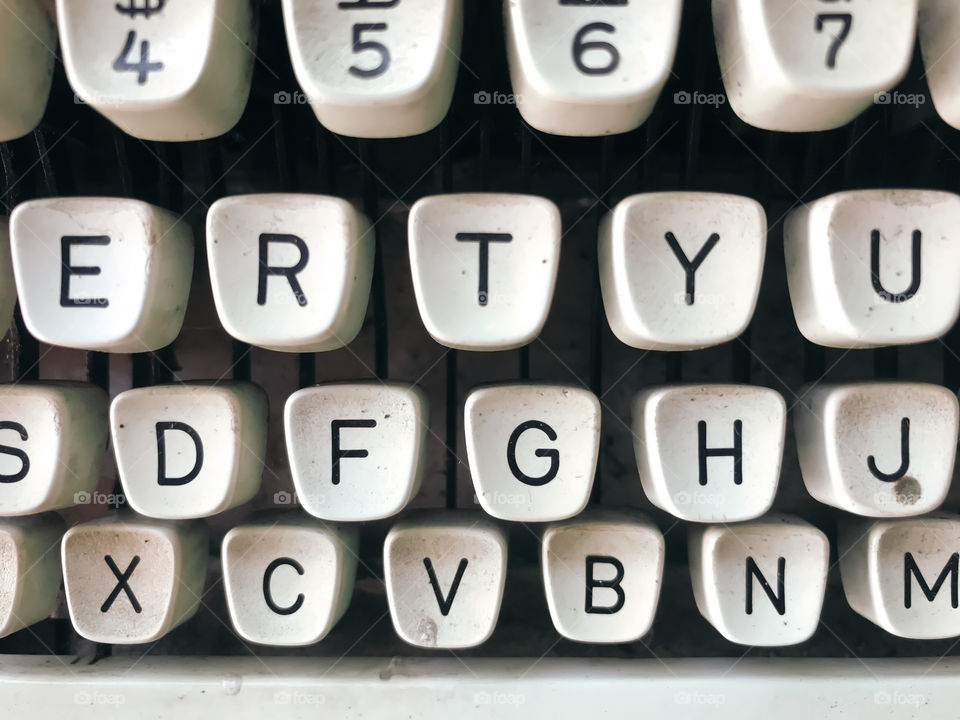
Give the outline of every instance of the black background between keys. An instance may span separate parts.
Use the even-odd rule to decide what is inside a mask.
[[[857,615],[845,603],[837,566],[831,567],[822,623],[813,639],[796,647],[770,650],[745,648],[726,642],[696,611],[686,563],[686,526],[648,503],[640,486],[632,446],[630,400],[640,387],[663,382],[735,381],[773,387],[793,406],[805,381],[890,377],[940,383],[956,390],[960,381],[960,336],[955,329],[942,342],[873,351],[824,350],[803,340],[796,327],[787,292],[782,250],[782,218],[792,206],[840,190],[873,187],[916,187],[957,191],[960,184],[960,134],[939,121],[929,98],[918,53],[900,91],[924,94],[922,106],[875,106],[844,129],[812,134],[769,133],[742,124],[728,107],[676,103],[675,92],[723,93],[706,0],[687,1],[672,75],[651,118],[635,132],[605,139],[552,137],[528,129],[512,104],[498,104],[494,93],[510,93],[499,1],[467,0],[462,58],[452,110],[440,128],[414,138],[362,141],[335,136],[321,127],[302,98],[290,67],[278,0],[263,2],[252,93],[241,123],[222,138],[191,144],[146,143],[126,136],[89,108],[77,103],[58,61],[51,100],[40,129],[28,137],[0,146],[5,212],[27,198],[70,195],[136,197],[184,214],[196,237],[196,267],[184,327],[175,344],[155,354],[117,357],[37,345],[17,318],[0,351],[0,378],[88,379],[109,388],[111,396],[134,385],[230,376],[260,383],[270,396],[269,444],[261,491],[251,504],[207,520],[211,533],[211,563],[203,604],[195,617],[152,646],[95,646],[74,634],[65,613],[0,640],[0,652],[106,654],[187,654],[422,655],[396,638],[390,623],[382,580],[382,541],[391,521],[364,524],[357,584],[348,613],[322,643],[303,649],[249,647],[231,630],[220,579],[219,546],[223,533],[260,510],[289,508],[290,478],[283,445],[282,404],[297,387],[330,380],[384,378],[418,383],[431,398],[431,433],[423,488],[411,507],[478,508],[466,463],[461,418],[464,393],[478,383],[523,378],[581,384],[596,392],[603,402],[603,433],[594,502],[641,508],[652,516],[666,536],[667,566],[654,628],[642,642],[607,647],[575,644],[560,638],[549,620],[539,569],[539,527],[513,523],[505,597],[497,629],[489,643],[461,655],[658,657],[768,655],[852,656],[935,655],[955,652],[954,641],[907,641],[894,638]],[[596,224],[604,211],[629,194],[663,190],[723,191],[755,197],[764,205],[770,227],[764,276],[754,321],[740,339],[715,348],[689,353],[642,352],[623,345],[611,334],[600,305],[596,266]],[[211,297],[203,237],[205,209],[223,195],[282,191],[332,194],[354,200],[377,225],[377,266],[366,323],[350,347],[322,354],[288,355],[232,342],[219,324]],[[406,242],[407,207],[423,195],[468,191],[527,192],[548,197],[562,209],[565,232],[554,304],[542,335],[524,350],[493,353],[454,352],[435,344],[422,326],[413,296]],[[799,514],[828,533],[836,562],[836,521],[843,515],[808,497],[801,480],[790,424],[776,509]],[[104,506],[74,508],[65,514],[72,523],[102,514]],[[107,452],[100,490],[112,492],[116,470]],[[957,482],[944,509],[957,510]],[[477,104],[475,93],[490,92],[495,102]],[[290,104],[274,102],[280,92],[290,93]]]

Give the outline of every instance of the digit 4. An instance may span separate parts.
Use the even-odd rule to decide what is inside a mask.
[[[140,45],[140,57],[137,63],[129,62],[129,56],[136,39],[136,31],[130,30],[127,35],[124,45],[119,55],[112,65],[113,69],[118,72],[129,71],[137,71],[137,82],[141,85],[146,84],[150,72],[163,70],[164,64],[159,61],[150,62],[149,57],[149,40],[141,40]]]

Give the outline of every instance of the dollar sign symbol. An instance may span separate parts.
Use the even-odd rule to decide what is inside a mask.
[[[166,0],[143,0],[142,5],[138,5],[136,0],[128,0],[130,5],[124,6],[118,3],[115,6],[116,11],[123,14],[126,14],[132,18],[139,14],[148,19],[152,13],[161,11],[165,5]]]

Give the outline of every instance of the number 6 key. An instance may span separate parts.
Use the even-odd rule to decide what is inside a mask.
[[[544,132],[572,136],[597,136],[627,132],[639,126],[649,115],[670,72],[677,43],[682,5],[681,0],[661,0],[655,3],[638,0],[505,0],[508,54],[512,81],[519,111],[530,125]]]

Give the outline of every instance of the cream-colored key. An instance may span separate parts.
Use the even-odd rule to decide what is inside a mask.
[[[956,41],[960,31],[960,5],[952,0],[920,0],[918,29],[920,47],[924,65],[924,74],[936,111],[943,120],[954,128],[960,129],[960,45]]]
[[[829,559],[829,541],[819,529],[796,517],[787,515],[772,515],[752,522],[726,526],[706,525],[690,525],[688,539],[689,567],[697,606],[703,616],[729,641],[745,645],[769,647],[797,644],[810,638],[817,629],[825,593]]]
[[[9,233],[9,222],[7,218],[0,216],[0,333],[5,334],[12,321],[14,308],[17,300],[17,294],[12,262]]]
[[[255,56],[256,39],[252,4],[247,0],[120,0],[116,2],[96,3],[56,0],[64,65],[70,82],[77,96],[131,135],[152,141],[188,141],[214,137],[229,131],[241,117],[249,93]]]
[[[945,500],[952,479],[958,436],[958,417],[960,413],[957,396],[948,388],[924,383],[876,382],[844,384],[815,384],[803,389],[793,413],[800,466],[807,490],[815,499],[850,513],[875,517],[898,517],[918,515],[935,510]]]
[[[767,228],[763,207],[753,199],[729,194],[693,192],[663,192],[634,195],[620,201],[601,223],[598,250],[600,279],[607,318],[613,331],[622,342],[639,349],[692,350],[733,340],[747,328],[757,302],[763,268]]]
[[[201,523],[152,521],[130,513],[109,516],[99,520],[74,526],[67,531],[62,542],[62,560],[65,591],[71,620],[79,635],[95,642],[119,644],[139,644],[156,641],[172,629],[192,617],[198,608],[203,591],[207,563],[208,539]]]
[[[499,519],[532,522],[563,520],[579,513],[587,504],[593,484],[600,442],[601,407],[598,398],[588,390],[577,386],[507,384],[482,387],[472,391],[465,400],[464,415],[467,456],[477,499],[487,513]]]
[[[300,646],[313,644],[323,639],[347,609],[352,594],[357,563],[358,536],[355,528],[327,526],[313,519],[288,514],[265,517],[254,523],[235,527],[225,535],[222,546],[224,589],[233,626],[242,638],[253,643],[276,646]]]
[[[713,0],[713,23],[722,77],[732,109],[746,122],[762,129],[788,132],[826,130],[844,125],[872,104],[879,94],[897,85],[910,65],[917,22],[917,0]]]
[[[519,112],[530,125],[542,131],[561,135],[592,136],[626,132],[639,126],[649,115],[671,70],[678,37],[682,5],[681,0],[596,2],[591,0],[505,0],[504,7],[511,78]]]
[[[844,593],[851,608],[891,634],[911,639],[939,639],[960,636],[960,610],[958,606],[958,576],[960,572],[960,516],[937,512],[921,518],[886,520],[851,519],[840,522],[838,552]]]
[[[130,507],[145,516],[164,519],[183,519],[208,517],[251,500],[259,488],[266,449],[267,423],[267,396],[259,387],[249,382],[221,381],[178,385],[162,385],[129,390],[115,397],[110,408],[111,431],[119,475]]]
[[[313,0],[283,0],[283,13],[291,59],[297,79],[320,122],[335,133],[356,137],[391,138],[421,134],[440,124],[451,102],[459,61],[463,13],[461,0],[343,0],[318,3]]]
[[[369,221],[345,200],[328,196],[299,194],[262,194],[227,197],[212,204],[207,215],[207,250],[213,293],[218,315],[227,332],[239,340],[272,350],[294,352],[316,352],[340,348],[354,339],[363,324],[370,290],[374,257],[374,234]]]
[[[658,507],[681,519],[696,522],[737,522],[755,519],[770,509],[778,486],[786,422],[786,405],[782,396],[773,389],[744,385],[707,384],[654,386],[637,393],[633,408],[633,427],[635,451],[641,482],[647,498]]]
[[[138,200],[114,198],[53,198],[25,202],[16,207],[9,222],[14,270],[24,322],[32,335],[50,344],[81,349],[125,353],[156,350],[174,341],[181,327],[190,287],[193,264],[193,239],[188,223],[171,213]]]
[[[389,609],[395,630],[402,640],[417,647],[444,649],[470,648],[484,643],[493,632],[499,613],[505,580],[507,555],[507,539],[505,533],[490,521],[475,513],[449,511],[420,513],[396,524],[387,535],[384,546],[384,568]]]
[[[98,387],[84,383],[56,382],[47,381],[0,385],[0,516],[28,515],[88,502],[97,485],[108,434],[107,418],[109,401],[106,393]]]
[[[544,531],[541,546],[541,567],[550,615],[557,631],[567,639],[587,643],[624,643],[637,641],[648,632],[653,622],[659,597],[664,563],[664,539],[658,528],[643,515],[635,511],[607,508],[591,508],[573,519],[552,524]]]
[[[53,9],[46,0],[4,0],[0,5],[0,141],[4,142],[18,138],[32,131],[39,123],[45,110],[51,87],[57,53],[57,43]]]
[[[61,570],[59,554],[60,540],[65,528],[60,516],[52,513],[22,518],[0,520],[0,638],[46,618],[55,610],[61,582]]]
[[[799,330],[809,341],[830,347],[854,348],[923,342],[937,338],[952,328],[960,312],[960,284],[956,280],[960,265],[960,196],[952,193],[925,190],[897,189],[846,191],[823,197],[791,212],[784,224],[784,249],[790,295]]]
[[[354,522],[376,520],[392,516],[404,508],[419,490],[422,477],[429,419],[428,399],[418,387],[395,383],[368,382],[327,384],[303,389],[290,396],[285,406],[284,421],[288,457],[298,500],[309,514],[326,520]]]
[[[550,310],[559,262],[561,231],[559,208],[547,199],[528,195],[477,193],[430,196],[417,201],[409,212],[408,237],[413,284],[421,318],[432,338],[443,345],[464,350],[508,350],[530,343],[541,331]]]

